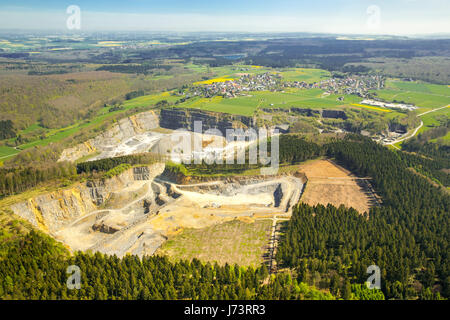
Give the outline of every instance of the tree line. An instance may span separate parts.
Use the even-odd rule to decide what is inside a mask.
[[[170,262],[166,256],[146,256],[142,258],[130,255],[120,258],[114,255],[95,254],[77,252],[72,256],[59,244],[49,237],[39,232],[31,231],[30,233],[11,244],[6,256],[0,257],[0,299],[100,299],[124,300],[137,299],[153,300],[164,299],[171,300],[176,299],[201,300],[212,299],[216,300],[241,299],[276,299],[335,299],[332,295],[298,282],[288,274],[281,274],[270,278],[265,264],[258,268],[249,267],[245,268],[237,265],[227,265],[221,266],[216,263],[203,263],[196,259],[189,261]],[[66,271],[69,265],[79,266],[81,273],[80,289],[69,289],[67,285],[68,275]]]
[[[36,165],[26,166],[6,167],[0,168],[0,198],[24,192],[42,184],[59,181],[62,182],[63,186],[82,179],[83,178],[97,179],[106,178],[119,174],[131,166],[139,164],[150,164],[162,159],[158,156],[151,153],[142,153],[140,154],[130,155],[85,162],[76,164],[69,162],[56,162],[38,166]]]
[[[150,164],[162,159],[161,157],[155,154],[151,153],[141,153],[139,154],[135,154],[102,159],[91,161],[81,162],[76,165],[76,170],[78,174],[87,173],[101,172],[105,172],[115,168],[120,165],[125,164],[131,165],[144,164]]]
[[[129,73],[142,74],[146,75],[157,69],[162,69],[167,71],[173,68],[169,65],[157,64],[151,64],[145,63],[143,64],[124,64],[104,65],[96,69],[96,71],[108,71],[118,73]]]
[[[0,120],[0,140],[12,138],[16,137],[16,130],[12,121],[10,120]]]
[[[39,167],[33,166],[24,167],[4,168],[0,168],[0,198],[11,195],[21,193],[37,186],[42,183],[54,180],[65,179],[69,179],[75,175],[76,175],[76,168],[73,164],[66,162],[60,162]]]

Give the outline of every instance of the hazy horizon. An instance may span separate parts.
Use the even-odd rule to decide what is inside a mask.
[[[114,0],[110,1],[100,0],[94,3],[85,0],[75,1],[57,1],[53,0],[37,1],[18,0],[13,2],[0,2],[0,30],[68,31],[66,24],[71,14],[66,12],[69,6],[74,5],[81,9],[80,32],[125,32],[129,31],[144,32],[205,32],[244,33],[310,33],[364,35],[423,35],[446,34],[450,33],[450,7],[445,0],[431,0],[426,2],[414,0],[404,0],[390,1],[386,0],[358,1],[340,0],[336,1],[326,0],[313,2],[301,0],[260,1],[252,0],[243,1],[231,0],[226,2],[200,0],[184,1],[176,0],[166,4],[159,1],[144,1],[138,0],[123,2]]]

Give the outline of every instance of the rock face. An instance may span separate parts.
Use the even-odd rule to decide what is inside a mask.
[[[12,205],[11,208],[16,214],[27,220],[35,226],[47,232],[52,233],[71,222],[84,216],[96,210],[115,194],[120,193],[125,188],[132,186],[137,181],[134,170],[130,169],[111,179],[92,181],[88,181],[85,183],[80,183],[68,189],[60,190],[37,196],[26,201]],[[140,172],[146,172],[146,177],[139,175],[137,178],[141,180],[152,178],[156,174],[162,172],[164,164],[155,164],[155,165],[140,168]]]
[[[329,118],[342,119],[346,120],[347,118],[347,116],[345,112],[341,110],[332,110],[324,109],[326,110],[322,110],[321,114],[323,118]]]
[[[111,128],[98,136],[85,142],[64,150],[58,161],[74,161],[82,157],[92,155],[97,155],[93,159],[107,158],[127,154],[143,152],[147,152],[156,146],[157,150],[162,138],[169,136],[149,130],[160,127],[173,130],[180,129],[185,129],[189,131],[194,131],[194,123],[200,120],[202,133],[210,129],[218,129],[225,137],[227,129],[255,127],[255,118],[193,109],[169,108],[160,110],[159,115],[152,111],[144,112],[121,120]],[[163,142],[162,147],[167,143]]]
[[[89,140],[74,147],[73,148],[65,149],[60,157],[59,161],[74,161],[82,157],[107,150],[108,146],[115,145],[132,137],[146,132],[159,126],[159,119],[157,114],[153,111],[147,111],[120,120],[108,130],[94,138]]]
[[[283,112],[287,113],[288,112],[302,115],[303,116],[311,117],[315,115],[325,118],[344,119],[344,120],[348,118],[345,112],[341,110],[317,109],[301,108],[295,107],[291,107],[293,108],[264,108],[263,111],[266,112],[270,113],[279,112]]]
[[[400,124],[396,122],[390,122],[388,127],[390,132],[394,132],[403,134],[407,132],[407,126],[405,125]]]
[[[165,166],[162,162],[146,167],[132,168],[114,178],[81,183],[66,189],[37,196],[11,206],[12,210],[69,247],[73,252],[78,250],[116,254],[119,258],[129,253],[141,256],[154,254],[155,250],[172,234],[182,228],[201,228],[238,218],[251,219],[260,215],[290,213],[293,204],[298,203],[303,189],[304,180],[301,174],[292,175],[285,173],[275,176],[254,176],[224,177],[220,180],[197,184],[181,185],[171,183],[164,175]]]
[[[190,131],[194,131],[194,122],[201,121],[202,125],[202,130],[203,132],[210,129],[219,129],[225,137],[226,129],[255,127],[255,120],[251,117],[221,113],[192,109],[168,108],[166,109],[162,109],[160,113],[160,125],[161,127],[174,130],[182,128]]]
[[[106,219],[98,221],[92,226],[92,230],[102,232],[108,234],[113,234],[117,232],[123,228],[124,224],[117,223],[117,221],[109,221]]]
[[[149,180],[150,175],[150,171],[148,167],[144,166],[142,167],[137,167],[133,168],[134,180]]]
[[[69,221],[84,215],[91,211],[97,210],[96,200],[91,197],[93,190],[85,185],[78,185],[72,188],[64,190],[60,190],[46,194],[38,196],[27,201],[12,205],[11,208],[17,215],[27,220],[35,226],[46,232],[51,232],[58,229]]]
[[[291,107],[290,112],[302,115],[303,116],[311,117],[314,115],[319,115],[319,117],[321,113],[320,110],[307,109],[303,108],[292,108]]]

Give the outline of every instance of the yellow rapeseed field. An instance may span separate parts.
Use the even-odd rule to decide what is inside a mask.
[[[195,82],[194,85],[209,84],[217,83],[221,82],[232,81],[236,79],[232,78],[228,77],[230,76],[223,76],[223,77],[212,79],[207,80],[203,81]]]
[[[391,112],[391,110],[379,108],[371,106],[359,104],[351,104],[354,106],[362,107],[376,110],[384,112]]]

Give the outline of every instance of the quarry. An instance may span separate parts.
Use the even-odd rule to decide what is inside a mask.
[[[142,256],[155,254],[169,240],[189,230],[206,230],[236,222],[237,234],[243,229],[239,223],[252,224],[257,222],[259,228],[267,229],[268,234],[259,238],[265,245],[256,250],[256,255],[267,255],[271,270],[280,228],[276,221],[289,220],[294,205],[301,201],[314,205],[319,203],[352,206],[362,213],[378,203],[367,179],[358,179],[329,160],[318,160],[282,173],[220,176],[216,175],[205,177],[185,177],[181,179],[168,170],[165,160],[172,159],[175,151],[180,161],[193,155],[179,151],[179,128],[184,129],[191,141],[199,140],[204,153],[222,153],[231,149],[246,149],[252,142],[247,140],[229,142],[221,135],[193,132],[195,121],[201,121],[204,130],[217,130],[222,133],[229,129],[246,129],[256,124],[253,118],[229,115],[223,117],[215,113],[170,109],[159,113],[152,110],[122,119],[98,136],[63,151],[59,161],[76,161],[82,158],[89,161],[146,152],[160,155],[161,159],[150,165],[136,165],[113,177],[87,180],[56,191],[41,194],[11,205],[12,211],[61,242],[73,252],[78,250],[114,254],[121,257],[127,254]],[[220,247],[223,240],[215,239]]]
[[[150,151],[161,155],[170,156],[174,147],[179,144],[180,129],[190,135],[192,140],[196,137],[204,141],[203,148],[212,142],[210,148],[215,146],[220,149],[228,147],[244,147],[248,145],[248,141],[225,142],[226,130],[235,129],[245,129],[254,127],[254,119],[247,117],[195,110],[174,109],[152,110],[140,113],[120,120],[110,128],[101,134],[75,146],[64,150],[58,161],[75,161],[81,158],[95,160]],[[201,132],[194,132],[194,123],[201,123],[202,128]],[[218,132],[222,136],[208,133],[212,131]]]
[[[90,181],[62,190],[38,196],[27,201],[16,204],[11,207],[14,212],[48,233],[74,251],[97,251],[121,257],[128,253],[141,256],[153,254],[168,237],[186,228],[203,228],[228,221],[265,218],[272,216],[290,216],[293,205],[299,201],[304,183],[303,178],[292,175],[243,177],[184,185],[177,184],[164,176],[164,163],[158,163],[150,166],[135,167],[115,177],[101,181]]]

